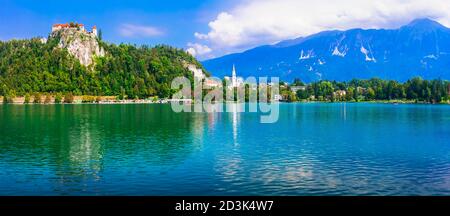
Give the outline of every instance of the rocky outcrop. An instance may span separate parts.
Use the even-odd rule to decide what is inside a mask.
[[[204,79],[206,76],[203,71],[203,70],[199,68],[195,65],[191,63],[189,63],[185,61],[183,63],[184,67],[188,69],[188,70],[192,72],[194,78],[196,78],[200,80]]]
[[[70,54],[79,60],[81,64],[85,66],[89,66],[93,64],[93,59],[95,56],[102,57],[105,55],[105,51],[99,44],[97,38],[94,34],[83,31],[85,30],[73,29],[63,29],[56,31],[52,32],[51,37],[59,39],[59,43],[58,47],[67,49]]]

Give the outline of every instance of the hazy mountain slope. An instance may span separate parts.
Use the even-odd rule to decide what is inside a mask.
[[[240,53],[209,60],[203,62],[204,66],[215,76],[221,77],[229,74],[234,63],[240,76],[278,76],[283,80],[291,81],[296,77],[308,82],[322,79],[343,81],[355,78],[366,78],[379,77],[385,79],[392,79],[403,81],[415,76],[421,76],[428,79],[437,78],[450,79],[450,29],[434,21],[427,19],[418,19],[398,29],[386,30],[373,30],[353,29],[346,31],[326,31],[307,37],[281,42],[275,45],[263,46]]]

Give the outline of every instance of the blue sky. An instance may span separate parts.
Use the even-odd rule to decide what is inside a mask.
[[[146,44],[150,45],[161,44],[167,44],[185,49],[201,60],[241,51],[264,44],[271,44],[283,40],[305,36],[325,30],[337,29],[342,30],[353,28],[395,28],[408,23],[413,19],[428,17],[440,22],[446,26],[450,26],[450,5],[447,0],[342,0],[338,1],[332,0],[202,0],[117,0],[102,1],[72,0],[67,1],[33,0],[0,0],[0,40],[4,40],[28,38],[39,36],[47,36],[51,29],[52,24],[74,21],[85,24],[88,28],[95,25],[102,30],[104,40],[114,43]]]
[[[85,0],[69,1],[47,1],[25,0],[0,0],[0,39],[3,40],[28,38],[38,36],[47,36],[51,29],[51,25],[55,23],[66,23],[72,21],[82,23],[89,27],[95,25],[102,30],[104,40],[115,43],[148,44],[152,45],[162,43],[168,44],[182,48],[187,48],[187,44],[194,39],[194,32],[201,31],[207,31],[208,24],[222,8],[226,7],[227,3],[209,0],[163,0],[120,1],[116,0],[104,1],[89,1]]]

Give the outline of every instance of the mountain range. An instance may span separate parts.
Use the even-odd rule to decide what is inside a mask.
[[[345,31],[326,31],[305,37],[280,42],[276,44],[257,47],[241,53],[232,54],[202,62],[205,68],[217,77],[230,76],[232,65],[235,65],[239,76],[245,77],[252,76],[276,76],[285,81],[291,81],[296,78],[309,82],[325,80],[347,81],[353,79],[366,79],[375,77],[403,81],[418,76],[427,79],[450,79],[450,29],[437,22],[430,19],[417,19],[408,24],[397,29],[352,29]]]

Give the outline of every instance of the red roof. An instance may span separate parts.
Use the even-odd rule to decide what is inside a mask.
[[[70,25],[66,24],[54,24],[53,27],[67,27]]]
[[[70,26],[69,24],[54,24],[53,27],[59,27],[66,28]],[[83,24],[74,24],[79,26],[80,26],[80,27],[85,25]]]

